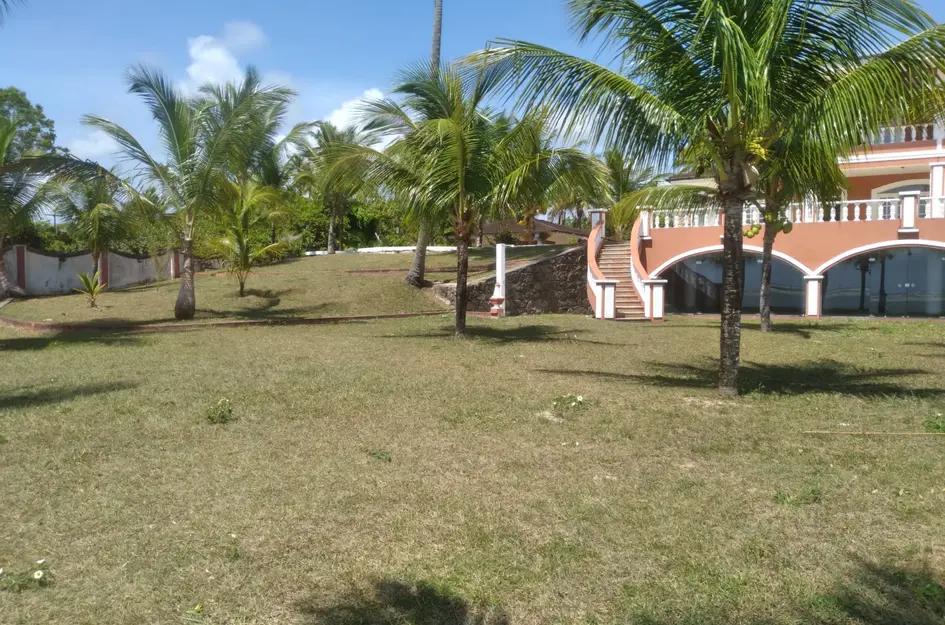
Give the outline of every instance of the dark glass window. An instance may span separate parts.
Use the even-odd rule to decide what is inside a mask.
[[[661,277],[668,280],[666,287],[666,306],[668,312],[691,313],[719,313],[722,287],[722,253],[714,253],[686,259],[663,271]],[[803,274],[791,265],[775,258],[772,265],[771,307],[773,312],[783,314],[802,314],[804,307],[804,291]],[[756,254],[746,253],[744,258],[745,268],[745,288],[743,302],[743,312],[757,313],[759,309],[761,258]]]
[[[922,316],[938,317],[945,314],[945,251],[927,248],[895,248],[876,251],[853,258],[839,264],[826,272],[823,288],[823,314],[828,315]]]

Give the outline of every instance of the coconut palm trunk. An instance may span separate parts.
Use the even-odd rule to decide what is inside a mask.
[[[771,319],[771,283],[773,259],[773,247],[777,234],[776,230],[771,223],[767,223],[764,228],[764,233],[761,276],[760,295],[760,328],[762,332],[767,332],[771,331],[773,327]]]
[[[329,223],[327,247],[327,254],[335,254],[336,250],[335,229],[336,215],[332,210],[329,219]]]
[[[432,224],[424,220],[420,225],[415,253],[411,268],[405,279],[406,284],[420,288],[425,287],[425,265],[427,250],[432,235]],[[431,74],[438,74],[441,60],[442,26],[442,0],[434,0],[434,14],[431,55]]]
[[[405,279],[406,284],[419,288],[424,287],[426,283],[425,278],[425,265],[427,250],[430,238],[431,228],[431,224],[425,220],[420,223],[416,249],[411,267]]]
[[[728,197],[724,205],[724,236],[720,347],[719,390],[726,395],[734,395],[738,394],[738,378],[740,365],[741,313],[743,293],[743,218],[742,213],[744,204],[741,197]]]
[[[469,238],[467,234],[457,238],[457,277],[455,295],[455,335],[458,337],[464,337],[466,333],[466,324],[468,300],[468,290],[467,286],[468,276],[468,260]]]
[[[174,312],[176,320],[190,320],[194,318],[196,305],[194,279],[193,239],[188,237],[184,239],[181,251],[181,282]]]
[[[431,71],[435,73],[438,71],[441,60],[442,26],[443,10],[443,0],[434,0],[434,15],[432,41],[431,60]]]

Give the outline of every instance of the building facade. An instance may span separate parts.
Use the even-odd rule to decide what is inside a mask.
[[[841,166],[849,181],[847,193],[841,202],[821,204],[810,201],[792,204],[786,217],[793,223],[793,232],[779,234],[775,242],[772,281],[772,311],[816,318],[827,315],[855,315],[945,317],[945,125],[927,124],[883,129],[871,148],[841,161]],[[706,211],[682,214],[643,214],[634,226],[629,243],[609,242],[604,238],[606,211],[595,211],[588,246],[588,294],[599,318],[645,318],[659,322],[667,312],[718,313],[722,278],[722,223],[717,211]],[[758,311],[761,239],[745,239],[745,312]],[[745,207],[745,226],[761,222],[759,210]]]

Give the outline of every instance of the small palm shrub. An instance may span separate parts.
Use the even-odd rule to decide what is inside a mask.
[[[83,272],[79,274],[79,278],[82,283],[82,287],[74,289],[76,291],[85,295],[90,307],[96,307],[98,297],[106,290],[107,284],[101,282],[101,271],[97,271],[91,278],[87,273]]]

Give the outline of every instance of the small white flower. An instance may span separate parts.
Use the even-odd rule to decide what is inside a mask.
[[[236,539],[238,537],[235,534],[231,533],[230,536],[232,539]]]
[[[577,399],[579,402],[583,402],[583,396],[578,395]]]
[[[37,561],[36,564],[40,565],[44,564],[46,560],[45,559],[41,559]]]
[[[4,575],[3,574],[3,568],[0,568],[0,576]]]
[[[33,579],[38,580],[42,579],[44,575],[44,573],[42,570],[38,570],[33,573]]]

